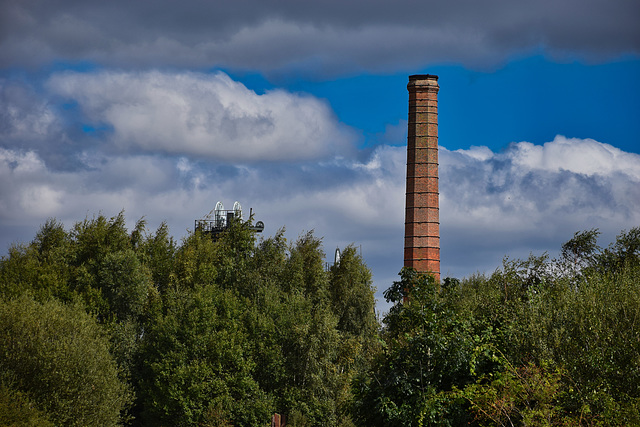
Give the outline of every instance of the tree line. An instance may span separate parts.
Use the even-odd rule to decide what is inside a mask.
[[[273,413],[285,414],[288,426],[567,425],[640,425],[640,227],[621,234],[607,249],[597,246],[598,230],[576,233],[561,249],[560,259],[550,259],[546,254],[523,260],[508,259],[492,274],[436,282],[431,275],[404,268],[384,295],[393,306],[380,322],[375,313],[371,272],[353,246],[343,249],[339,264],[325,267],[322,240],[309,231],[290,243],[281,229],[275,236],[258,240],[246,221],[235,220],[215,242],[210,235],[194,231],[177,244],[165,224],[150,232],[143,218],[128,232],[122,212],[111,218],[100,215],[80,221],[67,231],[56,219],[47,221],[29,244],[14,244],[0,262],[0,425],[25,426],[268,426]]]
[[[400,279],[385,291],[385,297],[394,304],[385,317],[381,337],[384,344],[368,371],[357,379],[355,386],[355,419],[359,425],[376,426],[482,425],[519,426],[615,426],[640,425],[640,227],[621,233],[608,248],[597,245],[598,230],[579,232],[561,246],[560,259],[551,259],[545,254],[522,260],[504,259],[502,267],[489,276],[478,275],[462,280],[447,278],[438,284],[431,276],[403,268]]]
[[[109,219],[101,215],[77,223],[68,231],[54,219],[43,225],[30,245],[13,245],[0,264],[0,422],[4,425],[44,425],[105,426],[113,425],[176,426],[268,425],[273,413],[285,413],[291,425],[340,425],[349,421],[351,380],[365,367],[378,341],[371,274],[353,246],[343,250],[340,263],[326,270],[321,242],[311,231],[288,243],[282,231],[258,242],[246,222],[234,221],[217,242],[202,232],[191,233],[179,244],[173,241],[165,224],[149,233],[143,219],[128,233],[123,213]]]

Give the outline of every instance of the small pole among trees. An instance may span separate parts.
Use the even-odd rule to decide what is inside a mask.
[[[285,427],[285,425],[284,416],[279,415],[281,414],[275,413],[277,414],[273,414],[272,418],[271,427]]]

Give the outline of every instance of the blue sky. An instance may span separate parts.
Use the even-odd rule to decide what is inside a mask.
[[[438,74],[443,88],[439,95],[441,144],[450,149],[469,148],[469,142],[499,150],[510,143],[523,140],[541,144],[551,140],[558,134],[607,142],[626,151],[636,152],[640,150],[640,73],[640,62],[637,57],[627,56],[603,63],[587,64],[582,61],[560,62],[551,60],[541,55],[534,55],[524,58],[517,58],[493,70],[473,70],[460,65],[433,65],[416,71]],[[277,81],[278,85],[292,91],[302,91],[327,100],[342,122],[362,131],[362,146],[377,144],[387,125],[406,120],[407,100],[406,89],[407,73],[387,74],[363,74],[321,81],[296,79]],[[262,76],[238,73],[235,77],[251,89],[261,92],[277,87]]]
[[[0,2],[0,252],[15,242],[29,242],[47,218],[56,218],[68,225],[99,213],[112,216],[123,210],[131,225],[144,215],[152,231],[164,220],[178,240],[220,200],[229,208],[236,199],[266,224],[265,237],[285,226],[290,241],[311,228],[322,238],[330,258],[335,248],[355,243],[372,270],[382,310],[382,292],[396,278],[402,264],[408,75],[423,73],[440,75],[439,109],[442,275],[458,277],[494,271],[505,256],[520,257],[547,252],[553,257],[575,231],[600,228],[604,247],[621,231],[640,225],[640,5],[634,0],[541,1],[524,3],[500,0],[447,2],[325,0],[316,2],[239,0],[231,2],[157,1],[151,9],[144,2],[83,0]]]

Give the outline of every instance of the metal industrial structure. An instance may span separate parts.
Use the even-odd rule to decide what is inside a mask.
[[[194,230],[211,235],[214,240],[217,240],[220,234],[226,230],[235,221],[242,221],[243,219],[242,209],[240,203],[236,201],[231,210],[225,210],[222,202],[218,201],[216,204],[214,209],[207,214],[204,218],[195,220]],[[264,224],[262,221],[258,221],[253,225],[249,225],[249,229],[250,229],[256,232],[262,232],[264,229]],[[250,209],[249,222],[252,218],[252,209]]]

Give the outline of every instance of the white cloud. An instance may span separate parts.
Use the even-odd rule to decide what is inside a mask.
[[[75,100],[92,125],[106,127],[110,130],[110,141],[122,152],[157,152],[237,162],[294,161],[318,159],[350,154],[353,150],[354,134],[337,120],[327,103],[311,96],[276,90],[259,95],[220,72],[215,74],[147,72],[143,73],[105,72],[91,73],[63,73],[52,76],[48,83],[49,89],[56,94]]]
[[[60,204],[60,191],[46,179],[43,173],[47,169],[43,161],[33,152],[22,152],[0,148],[0,198],[0,219],[4,222],[14,223],[22,221],[27,223],[51,215]]]
[[[452,152],[445,149],[440,150],[441,232],[443,265],[449,265],[452,272],[459,271],[469,274],[473,268],[488,272],[497,266],[504,255],[527,256],[530,251],[557,253],[561,243],[571,238],[574,232],[598,227],[602,231],[605,244],[621,231],[640,224],[640,156],[590,139],[558,137],[540,147],[527,142],[514,143],[502,152],[494,153],[486,147]]]
[[[60,131],[60,126],[57,122],[55,113],[44,99],[40,97],[29,87],[11,80],[0,79],[0,138],[5,146],[10,143],[21,144],[38,142]]]
[[[286,226],[288,238],[295,239],[301,231],[313,229],[322,237],[330,259],[333,248],[353,243],[361,245],[364,258],[372,269],[380,300],[382,291],[395,279],[402,265],[406,147],[380,146],[363,162],[346,159],[323,162],[235,165],[175,156],[145,154],[127,155],[88,153],[79,157],[85,167],[72,171],[52,170],[36,152],[13,149],[0,149],[0,225],[4,249],[20,232],[22,241],[29,241],[48,217],[56,217],[68,225],[99,212],[111,217],[123,209],[131,225],[144,215],[153,229],[165,219],[178,239],[220,200],[229,206],[237,199],[245,209],[253,208],[256,220],[265,221],[265,236],[273,235],[280,227]],[[541,147],[524,142],[515,143],[498,153],[482,147],[452,151],[440,147],[440,163],[442,275],[460,277],[479,271],[490,272],[499,266],[504,256],[526,257],[532,251],[539,254],[546,250],[553,254],[577,231],[596,227],[603,231],[602,243],[606,245],[622,230],[640,225],[640,156],[624,152],[595,141],[559,137]]]
[[[513,147],[513,162],[529,169],[544,170],[552,172],[558,172],[563,170],[585,175],[608,175],[614,172],[627,174],[636,179],[640,180],[639,155],[626,153],[617,148],[607,144],[600,143],[592,139],[584,139],[568,138],[559,135],[552,141],[540,146],[525,142],[517,144]]]

